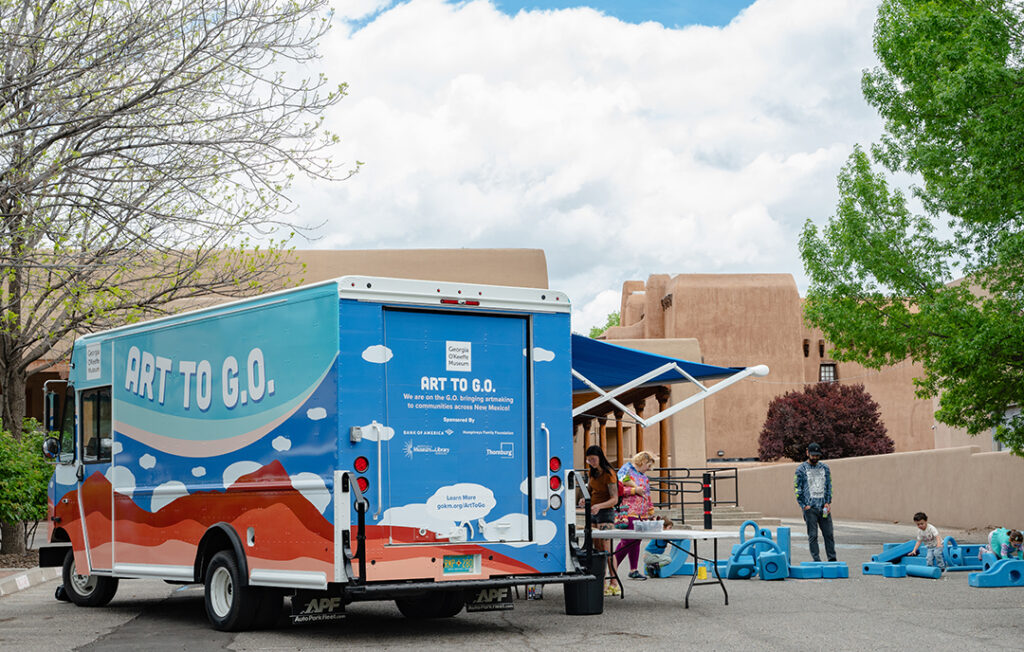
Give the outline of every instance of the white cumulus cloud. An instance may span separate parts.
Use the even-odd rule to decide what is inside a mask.
[[[147,453],[142,456],[139,460],[139,466],[145,469],[152,469],[156,464],[156,458],[152,455]]]
[[[539,347],[534,347],[534,361],[539,362],[547,362],[551,361],[555,359],[555,352]]]
[[[110,466],[105,475],[112,486],[114,491],[130,497],[133,495],[136,487],[136,480],[134,475],[127,467],[119,465]]]
[[[275,450],[280,451],[286,451],[290,449],[292,444],[291,440],[283,436],[278,436],[272,441],[272,445]]]
[[[321,420],[327,417],[327,412],[325,408],[321,407],[314,408],[307,409],[307,418],[314,421]]]
[[[331,501],[331,496],[322,477],[314,473],[308,472],[303,472],[290,476],[292,486],[298,491],[322,513],[326,510]]]
[[[179,481],[168,481],[155,487],[151,501],[150,512],[156,512],[180,497],[188,495],[188,491],[186,485]]]
[[[113,454],[118,454],[122,452],[123,448],[121,441],[114,441],[111,448]]]
[[[393,356],[393,352],[387,347],[383,345],[374,345],[366,348],[362,353],[362,358],[368,362],[380,364],[388,362]]]
[[[191,471],[192,475],[197,478],[205,476],[206,472],[205,467],[201,466],[195,466]]]
[[[226,489],[237,481],[241,476],[249,474],[260,469],[261,465],[253,461],[239,461],[228,466],[223,473],[223,484]]]
[[[523,11],[509,17],[489,2],[355,0],[346,4],[322,49],[324,69],[333,80],[349,82],[349,96],[326,114],[327,126],[342,137],[334,159],[366,162],[359,174],[342,184],[297,181],[298,219],[313,224],[328,216],[317,245],[324,248],[476,247],[538,247],[546,250],[550,285],[571,295],[576,330],[604,323],[605,314],[618,309],[621,282],[655,273],[790,272],[805,283],[796,243],[803,220],[833,215],[836,202],[836,175],[855,143],[869,144],[881,134],[881,121],[860,95],[861,70],[877,65],[871,46],[877,3],[858,0],[758,0],[725,27],[666,27],[656,23],[628,24],[593,10]],[[383,362],[386,348],[379,345],[368,361]],[[360,229],[351,229],[352,215],[360,216]]]

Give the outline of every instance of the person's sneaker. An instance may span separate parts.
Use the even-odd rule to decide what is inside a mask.
[[[615,584],[610,584],[605,588],[604,595],[607,596],[616,596],[621,595],[621,590],[619,586]]]
[[[645,580],[648,578],[637,570],[634,570],[629,573],[628,578],[635,580]]]

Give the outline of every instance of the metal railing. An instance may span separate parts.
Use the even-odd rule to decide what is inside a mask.
[[[652,500],[655,508],[670,512],[678,508],[679,523],[686,523],[686,507],[703,508],[703,483],[702,478],[705,473],[711,475],[711,499],[712,507],[722,505],[739,506],[737,467],[663,467],[652,469],[649,473]],[[731,484],[731,498],[725,498],[726,490]]]
[[[678,508],[679,524],[686,523],[686,507],[703,508],[703,476],[706,472],[711,475],[711,497],[712,507],[722,505],[739,507],[737,467],[662,467],[652,469],[648,474],[650,480],[652,501],[655,509],[670,512]],[[579,471],[586,480],[588,469],[583,469]],[[727,488],[731,488],[732,498],[720,497],[728,494]]]

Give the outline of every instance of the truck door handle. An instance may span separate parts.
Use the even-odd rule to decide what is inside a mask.
[[[546,437],[546,455],[543,461],[546,471],[546,485],[547,497],[545,501],[545,506],[542,513],[542,516],[546,516],[548,512],[550,501],[551,484],[550,469],[551,448],[550,443],[550,431],[543,422],[540,427],[544,432]]]

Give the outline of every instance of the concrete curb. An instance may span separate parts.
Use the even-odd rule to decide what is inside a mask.
[[[58,567],[53,567],[43,568],[38,567],[24,571],[16,573],[0,579],[0,597],[2,597],[23,590],[60,577],[62,573],[62,569]]]

